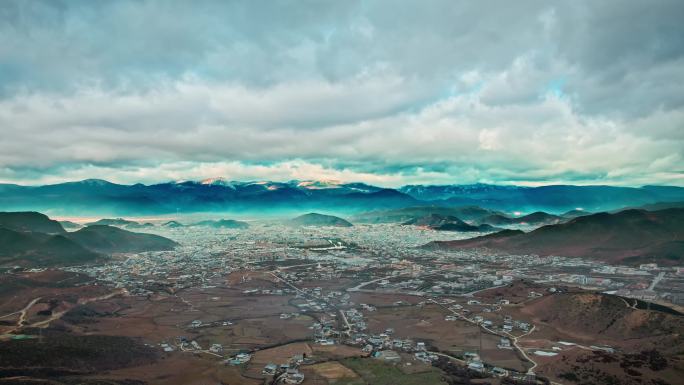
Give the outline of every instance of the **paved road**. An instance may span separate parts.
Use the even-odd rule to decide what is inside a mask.
[[[530,358],[524,350],[518,344],[518,339],[526,336],[530,334],[535,330],[536,326],[533,325],[531,329],[526,333],[522,335],[518,336],[513,336],[512,334],[505,332],[501,333],[488,328],[485,326],[476,322],[445,306],[430,298],[425,298],[429,301],[432,302],[456,315],[459,318],[465,321],[475,325],[494,335],[502,337],[510,338],[514,347],[520,352],[523,357],[533,365],[527,372],[529,374],[534,374],[533,369],[538,366],[537,362]]]
[[[664,277],[665,276],[665,272],[660,272],[654,279],[651,284],[647,289],[651,291],[654,290],[656,286]]]
[[[404,274],[400,275],[396,275],[392,276],[392,275],[375,279],[370,281],[364,282],[356,286],[351,288],[347,288],[346,291],[351,292],[362,290],[362,287],[374,283],[387,279],[389,279],[395,277],[399,277],[407,274]]]
[[[466,293],[461,296],[467,297],[471,297],[476,293],[488,290],[498,288],[507,286],[509,284],[504,284],[502,285],[494,286],[481,289],[467,293]]]

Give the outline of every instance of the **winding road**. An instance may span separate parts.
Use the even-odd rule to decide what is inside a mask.
[[[488,328],[482,324],[476,322],[466,317],[444,305],[431,298],[426,298],[426,300],[430,301],[447,310],[461,319],[477,326],[483,329],[491,334],[496,335],[500,337],[510,338],[513,345],[527,361],[533,365],[527,371],[528,374],[534,374],[533,369],[537,367],[538,363],[529,357],[529,355],[518,344],[518,339],[526,336],[530,334],[535,330],[536,326],[534,324],[528,332],[519,336],[515,336],[507,332],[503,332],[501,333]]]
[[[12,314],[20,313],[20,316],[15,326],[7,331],[5,331],[5,334],[11,334],[25,327],[43,327],[48,326],[51,322],[61,318],[61,317],[74,307],[70,307],[63,311],[52,313],[47,319],[40,321],[28,324],[27,313],[36,303],[42,299],[42,297],[38,297],[29,302],[25,307],[17,312],[11,313]],[[97,301],[108,299],[119,295],[123,295],[128,293],[126,289],[119,289],[101,296],[90,298],[81,298],[77,301],[77,305],[82,305]]]

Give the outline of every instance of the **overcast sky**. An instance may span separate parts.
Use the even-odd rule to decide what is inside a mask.
[[[681,0],[627,1],[314,1],[4,1],[0,2],[0,182],[36,184],[95,178],[127,183],[222,177],[237,180],[333,179],[396,186],[409,183],[456,184],[480,182],[536,185],[558,183],[634,185],[653,184],[684,185],[684,4]]]

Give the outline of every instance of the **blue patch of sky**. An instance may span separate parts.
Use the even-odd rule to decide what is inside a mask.
[[[566,79],[562,77],[556,78],[550,81],[547,85],[543,93],[542,97],[549,95],[555,96],[557,98],[563,98],[565,95],[563,89],[566,83]]]

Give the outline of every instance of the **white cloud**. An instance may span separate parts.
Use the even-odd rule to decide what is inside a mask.
[[[416,180],[450,182],[555,180],[593,178],[609,183],[626,183],[643,178],[646,173],[664,173],[668,182],[676,181],[676,170],[682,170],[682,139],[661,140],[629,127],[633,122],[579,115],[567,99],[548,96],[533,103],[492,105],[482,102],[481,93],[453,96],[432,103],[417,111],[405,110],[390,112],[397,104],[396,100],[372,101],[395,86],[393,81],[371,85],[352,79],[340,84],[316,83],[281,85],[273,89],[258,90],[187,80],[143,94],[111,93],[101,90],[85,90],[73,96],[29,95],[0,103],[0,124],[4,127],[22,127],[0,143],[0,166],[10,170],[28,167],[49,169],[52,165],[65,165],[57,179],[98,176],[101,168],[120,181],[187,179],[220,176],[251,179],[272,178],[280,180],[317,178],[372,181],[390,186]],[[4,180],[26,179],[14,174],[5,173]],[[667,161],[659,160],[663,154],[671,154]],[[660,121],[666,118],[659,114],[652,119]],[[249,166],[254,163],[272,166]]]
[[[0,180],[25,182],[66,180],[106,175],[121,182],[154,181],[224,176],[239,179],[310,179],[316,177],[365,181],[388,185],[419,182],[464,183],[480,181],[528,183],[549,182],[633,184],[648,183],[684,183],[684,98],[681,85],[684,57],[682,26],[675,14],[682,8],[676,1],[650,5],[583,1],[563,3],[524,1],[510,7],[475,2],[412,4],[349,2],[297,5],[275,2],[270,5],[225,2],[161,3],[151,1],[102,3],[2,2],[0,13]]]

